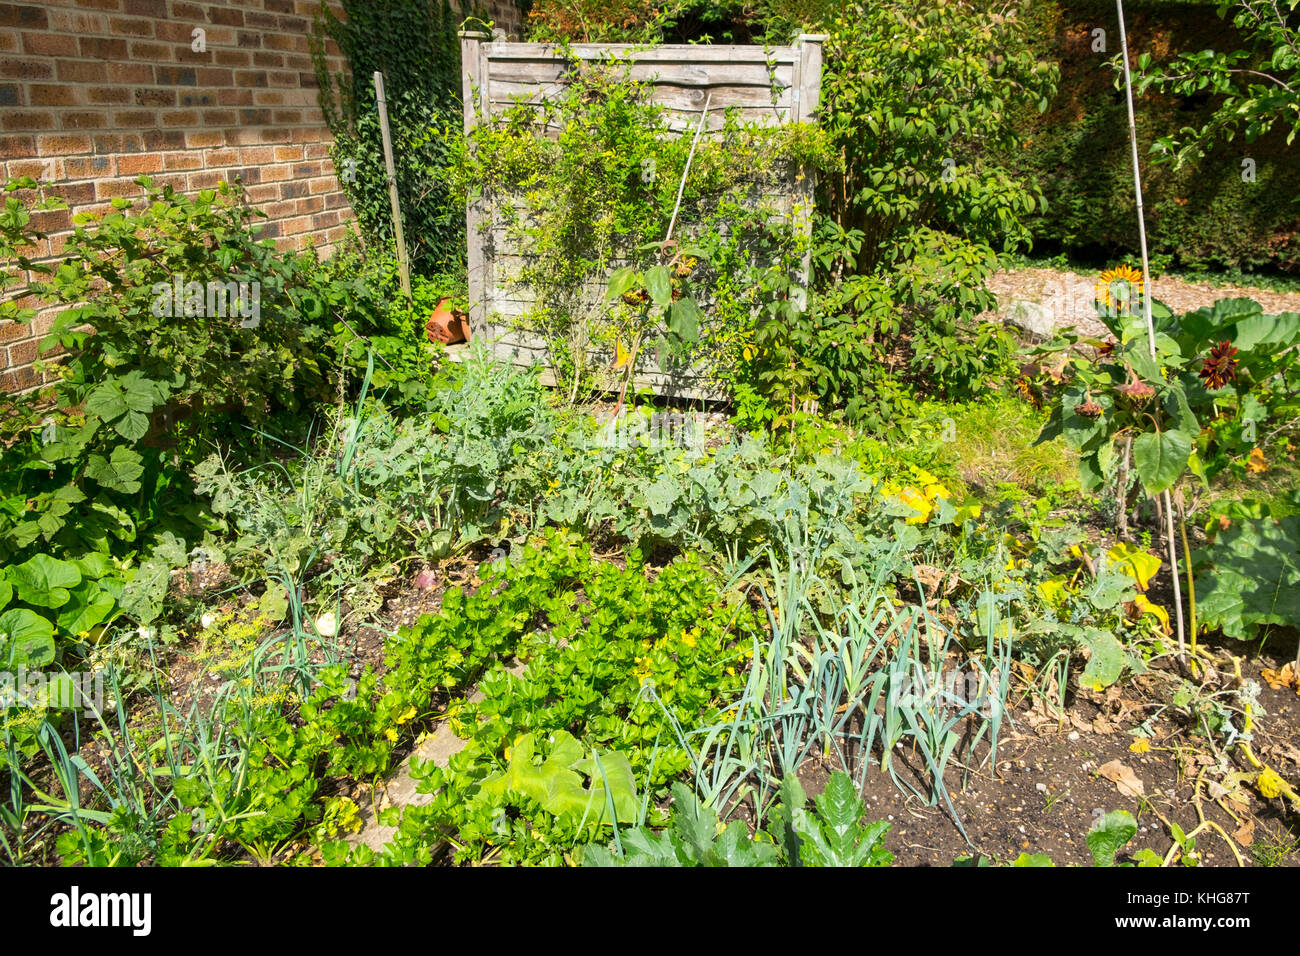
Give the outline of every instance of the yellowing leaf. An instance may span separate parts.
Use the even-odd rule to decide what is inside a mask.
[[[1140,549],[1132,547],[1121,541],[1107,552],[1107,557],[1112,565],[1135,581],[1140,591],[1147,591],[1150,581],[1158,571],[1162,563],[1160,559]]]
[[[1139,738],[1129,745],[1129,751],[1135,754],[1142,754],[1149,753],[1151,749],[1149,741],[1144,738]]]
[[[1044,602],[1053,607],[1058,607],[1065,601],[1066,595],[1065,579],[1062,575],[1040,582],[1035,585],[1037,591]]]
[[[1269,799],[1280,797],[1285,788],[1285,783],[1279,775],[1270,768],[1266,768],[1257,777],[1256,784],[1262,796]]]
[[[1161,606],[1149,601],[1144,594],[1137,594],[1134,603],[1140,613],[1154,615],[1161,623],[1162,629],[1167,636],[1172,633],[1169,616],[1166,610]]]
[[[630,358],[630,352],[624,346],[620,339],[616,343],[616,351],[614,369],[621,369],[627,364]]]

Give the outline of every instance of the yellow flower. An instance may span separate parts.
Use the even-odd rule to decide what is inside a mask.
[[[701,630],[696,626],[684,632],[682,636],[682,642],[689,647],[695,647]]]
[[[1095,297],[1105,307],[1122,308],[1131,315],[1139,300],[1143,289],[1143,277],[1141,272],[1127,265],[1123,265],[1117,268],[1104,271],[1098,278],[1094,289]]]
[[[1135,754],[1142,754],[1149,753],[1151,749],[1148,739],[1143,738],[1139,738],[1129,745],[1129,751]]]

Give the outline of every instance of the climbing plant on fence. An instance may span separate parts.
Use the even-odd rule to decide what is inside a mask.
[[[513,247],[527,250],[499,280],[528,305],[514,326],[544,339],[547,358],[573,397],[581,387],[599,389],[621,379],[640,346],[655,351],[660,368],[703,360],[728,386],[753,380],[765,354],[753,345],[754,331],[766,323],[785,323],[796,299],[793,287],[806,243],[773,197],[800,168],[834,165],[824,136],[810,124],[790,123],[774,129],[743,123],[729,112],[722,129],[701,140],[691,156],[693,135],[671,132],[668,108],[654,102],[650,85],[630,80],[626,63],[575,64],[562,90],[547,101],[521,103],[480,123],[470,135],[456,177],[466,200],[485,201]],[[681,188],[681,204],[672,243],[664,244]]]
[[[343,0],[344,18],[322,5],[311,41],[321,109],[334,137],[333,156],[340,181],[368,240],[391,243],[393,230],[373,75],[378,70],[384,73],[399,195],[413,268],[421,274],[456,272],[464,256],[464,213],[448,189],[448,170],[456,142],[461,136],[461,81],[457,21],[447,0]],[[349,74],[337,75],[329,71],[324,48],[332,40],[347,59]]]

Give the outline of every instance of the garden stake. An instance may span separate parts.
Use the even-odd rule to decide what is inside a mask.
[[[680,181],[674,208],[666,235],[661,249],[671,241],[684,192],[684,187],[703,128],[711,101],[712,91],[707,94],[696,131]],[[627,369],[614,414],[616,420],[622,409],[628,385],[634,372],[636,359],[641,339],[639,334],[633,343],[627,364]]]
[[[402,289],[408,301],[412,301],[409,265],[406,248],[396,181],[395,168],[382,73],[375,70],[374,81],[385,160],[387,182],[394,225]]]
[[[1124,16],[1122,0],[1116,1],[1123,61],[1127,110],[1133,166],[1135,193],[1143,274],[1143,309],[1147,328],[1149,351],[1154,360],[1157,356],[1154,325],[1151,306],[1151,282],[1144,216],[1137,138]],[[1173,586],[1180,660],[1186,663],[1186,647],[1173,513],[1168,488],[1162,494],[1167,554],[1170,562],[1170,573]]]

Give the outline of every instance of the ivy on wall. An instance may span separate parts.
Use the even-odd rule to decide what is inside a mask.
[[[458,22],[447,0],[342,0],[342,18],[322,4],[311,40],[321,108],[334,137],[333,155],[339,179],[368,241],[392,244],[393,230],[373,72],[382,71],[394,151],[395,169],[406,239],[414,271],[423,275],[463,272],[465,228],[464,208],[450,191],[448,170],[463,132]],[[336,44],[348,64],[348,73],[340,76],[329,72],[324,54],[329,40]]]

